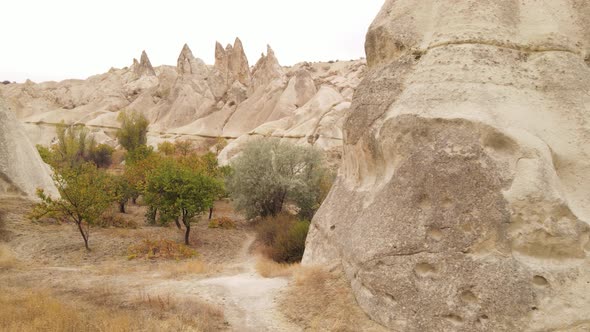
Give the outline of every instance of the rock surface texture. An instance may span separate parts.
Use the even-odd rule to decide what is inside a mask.
[[[343,166],[336,184],[315,217],[307,241],[304,264],[342,264],[360,305],[375,320],[395,331],[590,331],[590,152],[590,2],[578,0],[543,1],[523,0],[480,1],[388,0],[369,29],[366,44],[368,72],[354,94],[351,110],[345,121]]]
[[[22,127],[12,112],[6,109],[0,98],[0,157],[0,196],[9,195],[22,195],[31,198],[35,198],[37,188],[45,189],[45,192],[53,196],[57,196],[58,192],[54,185],[50,175],[50,169],[41,159],[37,151],[26,136]]]
[[[282,67],[270,46],[254,67],[250,67],[241,40],[236,38],[235,43],[224,48],[218,42],[215,49],[215,64],[210,66],[194,56],[188,45],[184,45],[175,66],[152,67],[145,51],[129,68],[112,69],[107,73],[90,77],[86,80],[71,80],[53,82],[0,85],[0,96],[5,99],[20,121],[24,123],[28,135],[35,144],[49,144],[55,137],[55,125],[63,120],[67,123],[85,124],[93,130],[98,141],[115,144],[114,131],[119,125],[116,118],[123,109],[141,112],[151,121],[148,143],[154,146],[164,140],[189,139],[197,141],[205,146],[221,136],[233,141],[221,155],[222,161],[232,157],[240,150],[241,143],[258,136],[275,137],[301,144],[309,144],[341,154],[343,119],[350,106],[352,93],[361,80],[366,68],[364,60],[309,63],[300,63],[290,67]]]

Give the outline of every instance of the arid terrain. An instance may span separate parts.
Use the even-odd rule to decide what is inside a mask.
[[[145,239],[166,238],[181,242],[183,233],[174,227],[157,227],[144,225],[145,207],[130,205],[127,214],[116,214],[129,221],[139,223],[138,228],[95,228],[91,230],[90,240],[92,251],[86,252],[76,228],[70,224],[33,222],[26,217],[32,203],[17,197],[0,200],[0,305],[8,310],[0,314],[0,330],[35,330],[46,326],[49,330],[124,331],[158,331],[162,330],[211,331],[289,331],[314,330],[318,327],[351,331],[360,326],[380,330],[356,307],[346,282],[335,274],[319,269],[304,269],[296,265],[280,265],[258,255],[252,229],[232,208],[227,201],[216,202],[214,217],[230,217],[237,221],[236,229],[209,228],[207,219],[197,223],[191,239],[198,256],[194,258],[175,260],[137,258],[131,259],[129,248]],[[318,309],[325,305],[337,307],[338,311],[325,313]],[[302,292],[311,297],[302,298]]]

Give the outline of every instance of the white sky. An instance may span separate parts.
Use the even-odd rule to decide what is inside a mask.
[[[112,67],[120,68],[131,65],[133,58],[139,58],[144,48],[154,66],[165,64],[174,65],[184,43],[188,43],[194,55],[209,64],[213,63],[215,42],[232,43],[236,36],[240,37],[251,65],[255,63],[262,52],[266,52],[266,44],[270,44],[282,65],[289,65],[303,61],[349,60],[364,57],[364,38],[368,27],[384,2],[383,0],[216,0],[204,1],[192,0],[5,0],[0,11],[1,36],[0,41],[0,81],[7,80],[21,82],[29,78],[35,82],[71,78],[83,78],[108,71]]]

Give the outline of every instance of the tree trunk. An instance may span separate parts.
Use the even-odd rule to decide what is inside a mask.
[[[175,223],[178,229],[182,229],[181,225],[180,224],[180,220],[179,222],[180,217],[176,217],[175,219]]]
[[[185,237],[185,245],[189,246],[190,229],[190,223],[185,223],[186,228]]]
[[[89,245],[88,242],[88,237],[85,233],[82,227],[81,222],[76,221],[76,223],[81,234],[83,238],[85,245],[86,250],[89,251],[90,251]]]
[[[186,213],[183,210],[182,215],[182,219],[184,224],[186,228],[185,237],[185,245],[189,246],[190,230],[190,221],[187,217]]]
[[[132,198],[132,202],[135,206],[137,203],[137,199],[138,197],[137,196],[133,196]]]
[[[120,213],[126,213],[125,208],[125,203],[127,202],[119,202],[119,209]]]
[[[212,219],[213,211],[213,207],[210,207],[209,212],[209,218],[207,219],[211,220]]]

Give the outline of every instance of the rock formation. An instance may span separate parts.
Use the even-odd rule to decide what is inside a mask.
[[[0,157],[0,196],[9,195],[20,195],[35,199],[37,188],[44,189],[46,193],[55,197],[58,193],[50,176],[50,172],[49,168],[42,160],[34,146],[30,143],[14,113],[6,109],[2,100],[0,100]]]
[[[144,76],[156,76],[156,74],[148,57],[146,51],[142,51],[139,64],[135,58],[133,64],[133,69],[134,73],[137,78]]]
[[[344,125],[344,162],[337,182],[312,222],[303,264],[342,264],[359,303],[373,319],[396,331],[583,331],[590,330],[590,258],[590,134],[590,69],[586,60],[590,52],[590,3],[574,0],[547,2],[507,0],[497,1],[453,1],[452,5],[438,1],[388,0],[368,31],[366,45],[368,73],[355,92],[351,109]]]
[[[222,136],[233,142],[223,154],[223,162],[240,150],[241,143],[255,136],[271,136],[303,144],[312,144],[340,155],[342,140],[342,120],[350,105],[353,90],[359,84],[365,68],[364,60],[323,63],[302,63],[289,67],[282,67],[270,46],[254,67],[250,69],[241,40],[237,40],[226,48],[216,43],[214,65],[210,66],[194,56],[188,45],[184,45],[179,55],[176,66],[152,66],[145,52],[130,68],[112,69],[107,73],[90,77],[86,80],[71,80],[53,82],[0,85],[0,97],[4,97],[20,121],[24,123],[27,134],[35,144],[49,144],[55,136],[55,124],[61,122],[83,124],[89,126],[101,142],[115,144],[114,131],[119,125],[116,119],[121,110],[131,110],[143,113],[151,122],[148,142],[154,146],[163,140],[192,139],[206,148],[215,137]]]

